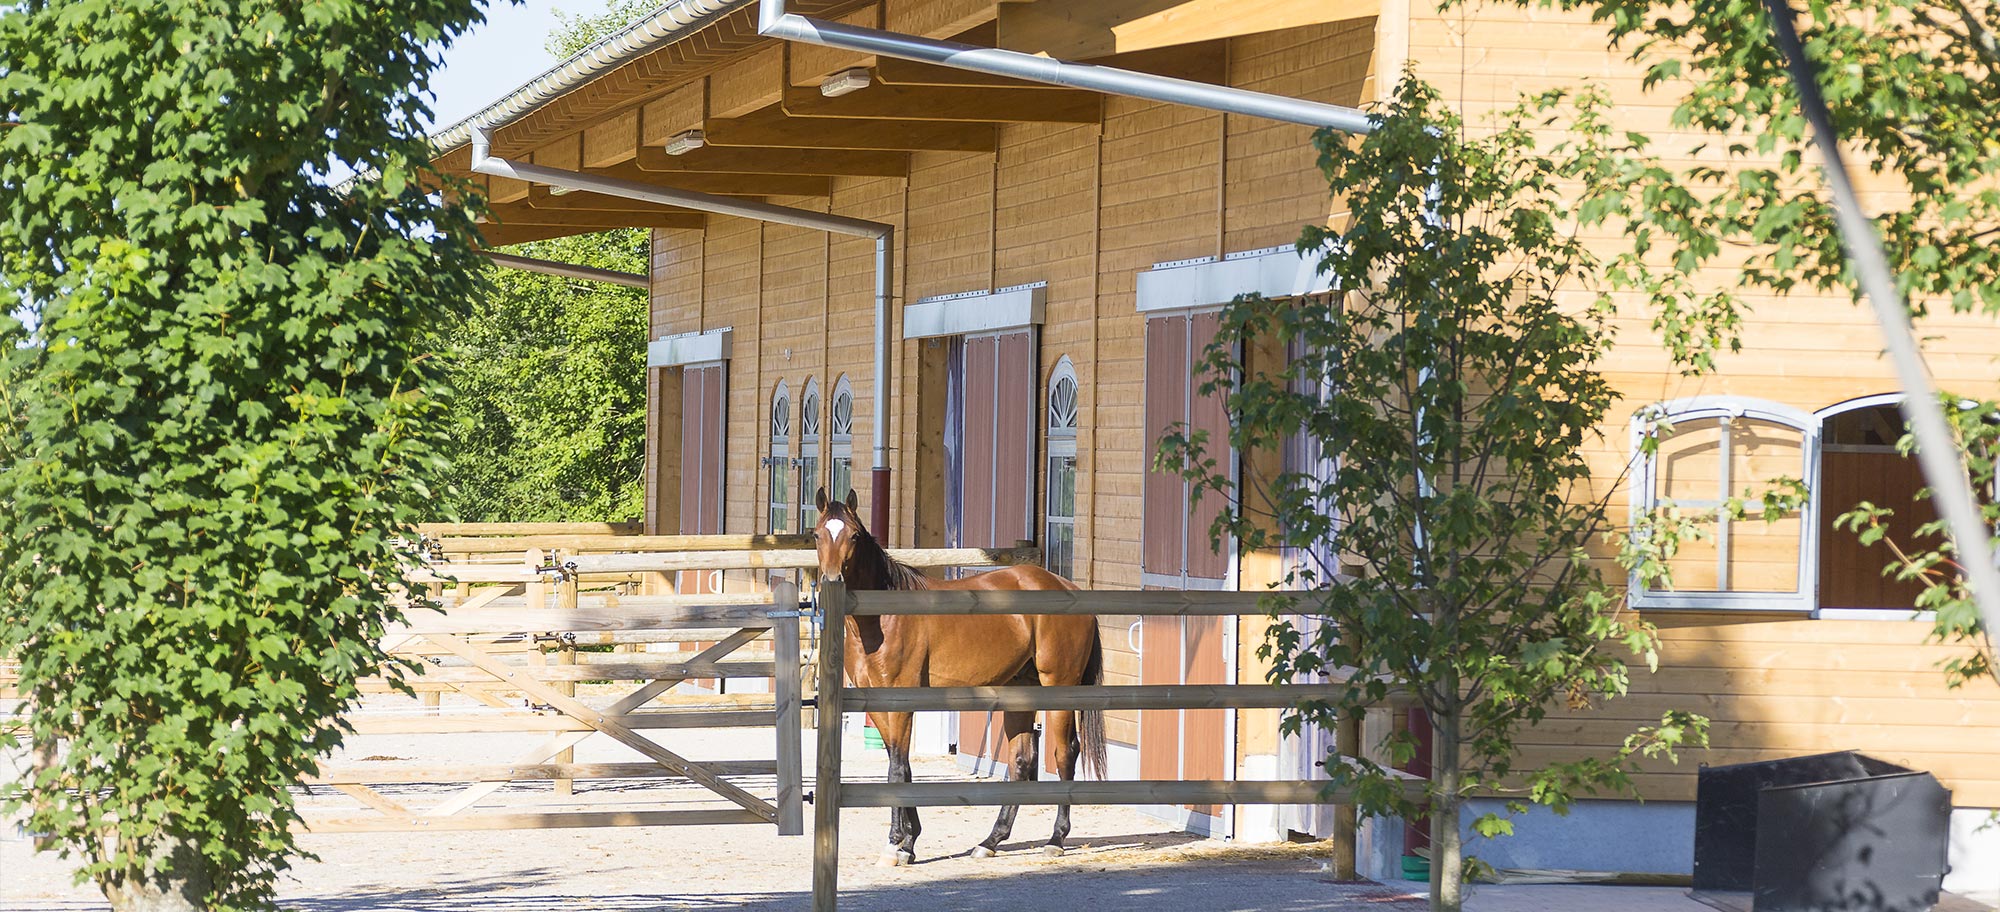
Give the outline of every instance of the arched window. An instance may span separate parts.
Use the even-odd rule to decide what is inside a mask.
[[[777,383],[771,402],[770,411],[769,453],[764,461],[768,482],[768,513],[769,531],[773,534],[788,532],[792,509],[789,482],[792,468],[790,459],[791,398],[784,380]]]
[[[1798,479],[1817,490],[1819,420],[1810,414],[1782,404],[1738,397],[1700,397],[1665,403],[1642,412],[1634,421],[1634,445],[1639,454],[1634,477],[1633,505],[1636,516],[1667,508],[1715,516],[1705,539],[1684,541],[1667,563],[1671,573],[1670,588],[1633,587],[1632,603],[1639,607],[1676,608],[1812,609],[1818,516],[1810,501],[1801,509],[1768,520],[1755,503],[1781,479]],[[1751,516],[1740,522],[1717,510],[1733,496],[1751,504]],[[1640,446],[1648,435],[1657,436],[1657,448],[1650,455]]]
[[[1078,382],[1073,363],[1064,355],[1051,373],[1048,389],[1045,434],[1047,442],[1047,487],[1043,543],[1045,568],[1068,579],[1074,572],[1076,532],[1077,433],[1079,414]]]
[[[853,398],[850,381],[844,374],[836,381],[831,402],[828,495],[832,500],[843,500],[852,488],[852,444]]]
[[[1907,428],[1900,410],[1903,394],[1893,393],[1852,399],[1821,410],[1814,416],[1820,420],[1819,483],[1813,492],[1819,531],[1817,608],[1842,612],[1887,612],[1883,617],[1908,618],[1926,585],[1882,572],[1893,559],[1888,547],[1864,545],[1856,532],[1836,527],[1834,520],[1863,502],[1894,511],[1881,519],[1888,541],[1910,550],[1930,550],[1942,543],[1936,538],[1920,536],[1917,531],[1938,518],[1933,502],[1919,494],[1926,486],[1917,460],[1902,454],[1897,447]]]
[[[802,390],[799,413],[799,456],[795,462],[798,468],[797,479],[799,530],[806,533],[816,528],[819,518],[814,498],[820,483],[820,442],[822,414],[820,389],[816,379],[809,377]]]

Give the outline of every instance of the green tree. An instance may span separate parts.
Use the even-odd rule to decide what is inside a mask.
[[[451,484],[442,501],[446,514],[470,521],[614,521],[638,518],[643,513],[646,350],[649,322],[646,294],[640,289],[493,268],[489,293],[474,303],[470,317],[446,329],[442,344],[450,356],[449,381],[454,393],[448,430],[452,457]],[[521,245],[508,250],[521,255],[644,274],[650,240],[645,230],[621,230]]]
[[[1279,473],[1246,473],[1240,489],[1206,452],[1204,433],[1168,435],[1160,460],[1230,506],[1213,531],[1250,549],[1284,547],[1304,556],[1273,603],[1304,603],[1322,622],[1308,632],[1276,619],[1259,653],[1273,661],[1272,680],[1286,682],[1337,671],[1346,675],[1337,699],[1302,705],[1285,723],[1331,726],[1398,692],[1418,700],[1434,725],[1432,773],[1420,799],[1403,795],[1389,771],[1366,761],[1327,764],[1335,783],[1353,785],[1363,812],[1414,818],[1427,801],[1433,847],[1433,908],[1458,910],[1465,867],[1459,833],[1462,804],[1475,791],[1507,793],[1509,815],[1486,814],[1474,827],[1489,836],[1511,832],[1510,816],[1537,802],[1561,812],[1581,794],[1628,791],[1634,755],[1667,754],[1683,740],[1704,738],[1705,719],[1675,711],[1602,757],[1517,769],[1516,735],[1558,705],[1581,706],[1626,692],[1629,660],[1655,662],[1655,633],[1622,606],[1622,580],[1608,584],[1588,549],[1617,527],[1607,509],[1612,486],[1594,478],[1583,448],[1599,436],[1616,395],[1596,366],[1611,343],[1611,304],[1597,277],[1609,267],[1577,239],[1573,211],[1600,222],[1624,210],[1628,175],[1646,166],[1631,140],[1609,130],[1601,96],[1542,96],[1508,114],[1489,137],[1470,138],[1428,85],[1407,76],[1371,133],[1358,140],[1325,130],[1316,137],[1322,171],[1350,212],[1344,229],[1307,228],[1298,244],[1344,294],[1338,300],[1241,298],[1224,309],[1217,341],[1207,351],[1202,389],[1226,392],[1231,446],[1246,454],[1303,446],[1314,458]],[[1574,118],[1568,140],[1540,150],[1534,132],[1561,111]],[[1406,735],[1388,744],[1398,762],[1417,750]],[[1258,351],[1291,351],[1280,366],[1259,362]],[[1359,564],[1356,579],[1334,582],[1341,564]]]
[[[594,13],[567,13],[558,9],[553,13],[559,24],[545,42],[545,48],[557,58],[567,58],[592,46],[636,21],[641,17],[658,11],[662,5],[654,0],[606,0],[604,10]]]
[[[1714,350],[1735,346],[1747,295],[1845,289],[1858,296],[1836,229],[1832,204],[1807,150],[1808,128],[1762,5],[1728,0],[1515,0],[1520,4],[1585,10],[1608,28],[1610,44],[1644,67],[1647,87],[1677,97],[1673,122],[1715,134],[1708,164],[1645,176],[1642,232],[1689,278],[1706,267],[1741,264],[1739,286],[1711,291],[1698,311],[1662,307],[1659,320],[1692,369],[1706,369]],[[2000,151],[2000,5],[1946,0],[1809,0],[1803,6],[1802,36],[1848,159],[1907,193],[1873,195],[1874,221],[1914,316],[1940,309],[2000,315]],[[1916,607],[1936,611],[1933,638],[1969,647],[1944,670],[1954,684],[1995,674],[1994,647],[1956,568],[1959,556],[1939,522],[1921,527],[1915,541],[1892,543],[1896,558],[1885,571],[1928,583]],[[1945,395],[1975,491],[1995,491],[1994,460],[2000,449],[2000,403],[1988,397]],[[1838,524],[1870,541],[1883,540],[1882,518],[1902,505],[1827,504],[1847,512]],[[1988,497],[1983,507],[1988,524],[2000,528],[2000,498]]]
[[[25,2],[0,11],[0,300],[22,301],[29,319],[0,318],[0,652],[19,660],[28,735],[54,755],[6,795],[121,909],[265,908],[294,850],[291,788],[339,743],[360,676],[398,672],[375,643],[397,611],[393,584],[440,467],[435,420],[440,361],[425,354],[431,327],[477,293],[473,227],[465,212],[435,201],[422,98],[436,50],[481,18],[474,0],[411,0],[391,6],[359,0],[185,0]],[[342,193],[322,179],[330,161],[379,175]]]
[[[643,516],[646,348],[650,327],[647,295],[639,289],[494,268],[490,294],[473,302],[471,316],[444,331],[438,345],[450,357],[452,470],[438,517],[476,521],[622,521]],[[648,272],[650,234],[644,229],[623,229],[507,247],[517,255],[642,274]],[[557,58],[577,54],[659,7],[655,0],[611,0],[596,14],[556,14],[560,23],[545,44]]]

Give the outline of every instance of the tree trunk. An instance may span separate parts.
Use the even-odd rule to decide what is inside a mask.
[[[1434,785],[1430,819],[1431,865],[1431,907],[1434,912],[1460,912],[1463,900],[1463,859],[1459,816],[1462,803],[1459,734],[1460,720],[1457,707],[1433,717],[1433,749],[1432,780]]]
[[[177,835],[164,832],[139,844],[133,854],[140,856],[131,866],[101,877],[99,883],[114,912],[201,912],[209,907],[213,883],[207,860],[193,843]]]

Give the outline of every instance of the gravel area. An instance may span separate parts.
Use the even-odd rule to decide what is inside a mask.
[[[811,837],[779,837],[771,826],[740,825],[361,834],[305,834],[299,844],[318,858],[301,862],[281,881],[280,898],[287,907],[312,912],[440,912],[446,910],[656,912],[726,909],[759,912],[804,909],[811,891]],[[1421,883],[1334,883],[1325,869],[1325,849],[1317,845],[1240,845],[1188,836],[1124,807],[1077,808],[1067,856],[1050,860],[1038,851],[1053,825],[1052,808],[1023,807],[1007,850],[993,859],[972,859],[966,854],[992,827],[992,808],[926,808],[917,865],[890,869],[875,863],[886,839],[887,812],[871,808],[843,813],[842,909],[857,912],[980,910],[1144,910],[1148,912],[1297,912],[1332,909],[1395,912],[1424,909]],[[71,885],[71,866],[49,853],[35,853],[12,820],[0,827],[0,909],[9,912],[77,912],[107,908],[94,888]],[[557,798],[548,782],[511,786],[468,813],[486,813],[501,806],[585,809],[725,806],[699,788],[624,780],[580,784],[575,798]],[[506,762],[543,735],[366,736],[352,739],[345,760]],[[1591,887],[1486,887],[1475,896],[1473,908],[1490,912],[1571,908],[1697,910],[1679,891],[1618,888],[1579,905]],[[774,755],[768,731],[742,729],[660,731],[660,742],[693,759],[768,759]],[[881,777],[885,756],[850,739],[846,754],[849,779]],[[447,785],[384,787],[385,794],[414,808],[436,803],[454,791]],[[577,762],[611,762],[638,759],[622,746],[597,736],[577,748]],[[320,790],[302,801],[309,814],[354,807],[350,799]],[[919,779],[957,778],[962,775],[949,760],[919,759]],[[18,777],[23,755],[0,756],[0,776]],[[769,776],[737,780],[754,793],[772,794]]]

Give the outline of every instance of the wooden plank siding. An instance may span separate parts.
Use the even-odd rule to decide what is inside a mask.
[[[654,231],[653,335],[732,328],[734,352],[728,374],[725,533],[766,532],[768,412],[772,387],[782,377],[799,403],[807,376],[816,378],[826,400],[843,374],[854,387],[854,480],[867,516],[875,395],[890,396],[894,512],[883,537],[896,546],[940,544],[918,539],[942,501],[921,496],[919,401],[940,340],[902,341],[901,308],[926,296],[1047,282],[1031,401],[1036,432],[1033,531],[1041,531],[1046,380],[1060,357],[1073,360],[1079,383],[1076,562],[1077,582],[1101,590],[1139,588],[1148,447],[1145,438],[1146,319],[1136,309],[1136,275],[1158,263],[1290,244],[1302,224],[1337,221],[1344,207],[1318,174],[1307,128],[1129,99],[1105,97],[1101,124],[1003,124],[993,128],[996,152],[909,152],[909,177],[832,177],[830,197],[776,197],[771,201],[895,224],[891,389],[872,388],[874,242],[713,215],[704,230]],[[1716,720],[1716,748],[1684,755],[1681,766],[1650,764],[1637,781],[1645,798],[1691,798],[1695,766],[1853,747],[1937,771],[1965,806],[2000,806],[2000,776],[1980,764],[2000,751],[2000,696],[1992,687],[1947,691],[1934,665],[1948,648],[1922,645],[1919,623],[1773,620],[1686,613],[1649,615],[1668,629],[1660,674],[1634,673],[1633,698],[1583,713],[1558,712],[1530,740],[1529,762],[1605,750],[1668,707],[1692,708]],[[1620,128],[1652,131],[1658,148],[1685,163],[1701,138],[1670,129],[1671,96],[1641,94],[1636,71],[1585,18],[1544,10],[1453,8],[1384,1],[1380,17],[1211,42],[1189,55],[1213,55],[1212,76],[1243,87],[1354,106],[1375,100],[1405,58],[1473,122],[1511,103],[1520,91],[1595,80],[1613,93]],[[1842,297],[1803,295],[1785,300],[1753,295],[1744,348],[1703,379],[1678,376],[1640,303],[1626,298],[1606,375],[1625,397],[1587,451],[1600,489],[1626,501],[1613,487],[1629,462],[1627,421],[1635,408],[1664,399],[1727,393],[1773,400],[1810,411],[1896,387],[1868,314]],[[1995,395],[2000,326],[1990,319],[1941,315],[1919,325],[1940,383],[1972,394]],[[1148,635],[1128,617],[1101,619],[1107,684],[1138,684],[1142,663],[1170,660],[1135,648]],[[1238,756],[1275,753],[1276,710],[1237,713]],[[1262,681],[1265,667],[1254,655],[1268,621],[1253,616],[1234,627],[1236,681]],[[1139,712],[1110,712],[1106,734],[1118,745],[1139,744]],[[1275,577],[1269,554],[1238,568],[1244,589]],[[941,2],[927,16],[944,23],[960,17]],[[670,446],[673,429],[657,427],[648,440]],[[1703,278],[1719,284],[1734,278],[1720,265]],[[886,16],[894,22],[908,5],[890,0]],[[1589,239],[1607,252],[1618,240],[1602,234]]]
[[[1937,666],[1955,648],[1925,643],[1923,622],[1747,618],[1723,612],[1647,614],[1663,631],[1660,673],[1634,668],[1631,697],[1586,712],[1555,711],[1541,728],[1526,735],[1528,764],[1609,751],[1638,725],[1653,723],[1670,707],[1697,711],[1713,719],[1712,749],[1684,752],[1679,766],[1650,761],[1636,783],[1642,797],[1691,801],[1697,763],[1730,763],[1852,748],[1937,773],[1960,806],[2000,807],[2000,777],[1991,760],[2000,753],[2000,689],[1990,682],[1950,691]],[[1735,395],[1776,401],[1811,412],[1858,397],[1897,390],[1892,368],[1880,355],[1880,336],[1868,313],[1841,295],[1798,294],[1787,298],[1751,294],[1742,352],[1721,356],[1716,372],[1693,380],[1677,375],[1642,303],[1622,298],[1617,344],[1603,367],[1624,398],[1588,450],[1599,490],[1614,484],[1629,462],[1629,416],[1647,403],[1703,395]],[[1610,93],[1620,128],[1647,132],[1670,165],[1691,165],[1695,146],[1713,139],[1671,128],[1674,87],[1644,93],[1638,68],[1605,48],[1605,31],[1580,13],[1459,6],[1447,12],[1412,3],[1404,32],[1417,74],[1437,86],[1476,129],[1525,92],[1590,81]],[[1927,355],[1942,387],[1989,397],[2000,390],[1993,353],[2000,350],[2000,326],[1989,318],[1946,315],[1919,323]],[[1586,239],[1608,253],[1623,240],[1602,229]],[[1726,264],[1708,268],[1704,280],[1720,286],[1735,280]],[[1862,173],[1863,190],[1878,197],[1894,190]],[[1796,554],[1770,553],[1771,566],[1795,567]],[[1621,573],[1601,552],[1599,565],[1614,579]],[[1822,510],[1829,516],[1852,505],[1827,501]],[[1614,509],[1632,495],[1614,490]],[[1879,548],[1867,558],[1887,562]],[[1831,499],[1839,486],[1821,485]]]

